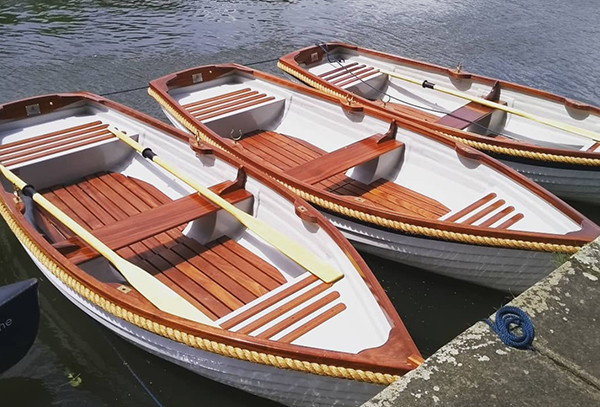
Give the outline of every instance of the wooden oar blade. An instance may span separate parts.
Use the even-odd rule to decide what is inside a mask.
[[[255,234],[263,240],[274,247],[279,251],[326,283],[332,283],[342,278],[345,275],[334,267],[288,237],[255,218],[248,216],[248,219],[244,219],[242,223]]]
[[[120,271],[127,281],[131,283],[134,288],[160,310],[170,314],[204,324],[219,327],[211,319],[191,304],[170,288],[154,277],[139,267],[120,257],[111,261],[116,268]]]

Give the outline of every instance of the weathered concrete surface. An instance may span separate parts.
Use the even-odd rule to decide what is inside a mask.
[[[519,307],[530,315],[536,331],[534,343],[535,351],[519,350],[506,347],[484,322],[479,322],[427,359],[424,364],[389,387],[364,405],[368,407],[400,406],[404,407],[427,406],[600,406],[600,238],[586,247],[549,276],[509,303]]]

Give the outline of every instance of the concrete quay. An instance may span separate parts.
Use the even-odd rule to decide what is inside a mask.
[[[584,248],[547,277],[507,304],[519,307],[530,316],[535,328],[534,350],[520,350],[505,346],[485,322],[478,322],[435,353],[420,366],[364,404],[365,407],[472,406],[600,406],[600,238]]]

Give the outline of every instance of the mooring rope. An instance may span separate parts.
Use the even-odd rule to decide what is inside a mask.
[[[144,90],[148,88],[147,84],[142,86],[131,88],[110,92],[105,93],[101,93],[100,96],[107,96],[125,93],[142,90]],[[270,59],[251,62],[241,64],[243,65],[248,66],[260,65],[261,64],[278,61],[279,58],[272,58]]]
[[[488,127],[474,121],[469,120],[463,117],[455,115],[451,111],[445,110],[437,109],[413,103],[391,95],[384,91],[375,87],[361,78],[342,64],[343,60],[333,61],[331,60],[329,51],[326,42],[316,44],[324,53],[327,57],[328,62],[332,65],[336,63],[348,73],[363,84],[367,86],[384,96],[387,96],[391,100],[393,99],[401,103],[418,109],[446,115],[453,118],[463,121],[480,128],[483,130],[489,130]],[[514,137],[500,132],[495,132],[494,135],[499,135],[511,139],[515,139]]]
[[[519,349],[525,349],[534,350],[532,344],[535,337],[535,332],[533,324],[528,315],[520,308],[512,306],[505,306],[497,310],[495,320],[493,322],[489,319],[484,320],[497,335],[504,344]],[[520,328],[521,334],[516,331]]]

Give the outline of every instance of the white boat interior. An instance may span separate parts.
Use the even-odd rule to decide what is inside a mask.
[[[82,100],[50,113],[34,114],[27,118],[0,121],[0,162],[124,258],[146,270],[204,313],[222,329],[272,341],[353,354],[385,344],[392,328],[390,320],[380,306],[349,256],[323,228],[298,216],[296,204],[245,171],[210,153],[196,154],[187,143],[168,135],[143,121],[90,100]],[[135,152],[107,130],[108,125],[115,126],[217,193],[234,205],[288,236],[343,273],[345,277],[331,284],[325,283],[252,234],[228,213],[205,200],[187,185]],[[82,270],[95,278],[99,284],[126,294],[132,303],[148,308],[153,306],[124,280],[112,265],[41,208],[25,199],[25,216],[46,240]],[[289,111],[291,96],[259,82],[251,84],[272,96],[271,100],[237,114],[236,131],[250,132],[271,126],[287,133],[298,123],[298,114],[304,109],[301,98],[293,101],[294,111]],[[332,150],[361,136],[350,126],[339,130],[340,142],[323,137],[312,140],[310,136],[332,123],[324,115],[319,115],[320,121],[305,121],[301,136],[325,149]],[[517,210],[527,214],[521,224],[544,228],[542,210],[553,218],[552,227],[564,233],[577,227],[548,208],[539,207],[537,211]],[[180,96],[188,101],[245,88],[247,83],[223,83],[223,87]],[[222,117],[210,120],[213,128],[225,133]],[[363,124],[365,131],[383,130],[380,123],[370,122]],[[4,190],[12,192],[12,185],[3,179]],[[472,198],[488,190],[482,186],[480,191],[473,191]],[[455,208],[463,203],[448,202]]]
[[[518,176],[500,171],[457,148],[401,127],[396,131],[390,122],[360,113],[348,112],[335,103],[257,77],[239,70],[234,70],[215,79],[169,90],[169,95],[196,119],[223,138],[234,139],[244,155],[276,172],[283,172],[309,184],[314,188],[363,205],[414,219],[433,221],[443,224],[493,230],[519,231],[562,236],[578,232],[582,225],[529,188],[527,183],[517,182]],[[375,86],[398,89],[399,94],[422,102],[431,95],[394,82],[385,85],[386,77],[374,72],[362,78]],[[431,103],[450,110],[458,109],[465,102],[442,98]],[[360,56],[344,56],[344,64],[367,63]],[[470,89],[460,88],[478,94],[489,91],[473,83]],[[328,64],[311,68],[321,73],[339,66]],[[179,122],[165,111],[175,125],[184,128]],[[438,76],[429,79],[443,81]],[[510,103],[515,103],[507,93]]]
[[[319,63],[299,66],[329,83],[398,111],[421,119],[464,129],[471,132],[492,137],[504,138],[546,147],[593,152],[600,149],[600,143],[590,138],[538,123],[529,119],[497,110],[486,109],[468,100],[440,92],[384,74],[380,70],[396,73],[421,83],[426,80],[440,86],[476,97],[485,97],[493,94],[493,80],[483,82],[467,75],[454,77],[438,69],[432,69],[425,64],[402,62],[362,53],[348,48],[339,47],[331,49]],[[493,97],[494,101],[536,116],[574,126],[600,134],[600,116],[590,112],[544,96],[532,89],[525,91],[519,89],[500,86],[499,93]]]

